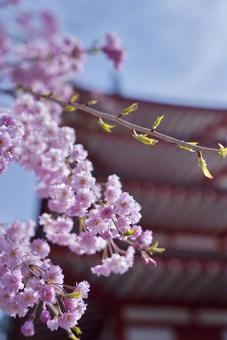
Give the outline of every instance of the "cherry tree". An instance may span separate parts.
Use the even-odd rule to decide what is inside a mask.
[[[26,169],[35,173],[38,183],[35,189],[39,196],[48,201],[49,212],[41,215],[38,222],[32,221],[13,221],[9,224],[1,223],[0,234],[0,307],[7,314],[13,317],[26,317],[20,331],[27,337],[35,334],[34,319],[39,318],[52,331],[62,327],[67,332],[70,339],[78,339],[80,332],[78,322],[86,310],[86,301],[89,290],[89,283],[85,281],[75,282],[74,287],[65,284],[62,269],[50,259],[51,244],[65,247],[78,256],[100,253],[100,262],[91,268],[92,274],[105,277],[114,274],[123,274],[133,266],[135,254],[139,254],[146,264],[156,265],[152,255],[163,251],[153,239],[151,230],[142,230],[140,225],[141,207],[129,193],[123,191],[119,177],[115,174],[108,177],[105,183],[99,183],[93,175],[93,166],[84,147],[77,141],[74,129],[62,125],[63,112],[74,112],[78,109],[94,117],[104,132],[110,133],[119,125],[123,125],[137,141],[151,147],[163,140],[194,153],[205,176],[212,179],[203,156],[203,151],[218,152],[222,158],[226,156],[227,150],[222,144],[217,149],[204,147],[195,142],[184,142],[156,131],[164,118],[161,114],[153,123],[150,129],[130,123],[125,117],[138,109],[138,104],[134,103],[113,115],[95,110],[96,100],[92,98],[86,103],[82,103],[73,86],[72,79],[82,72],[90,55],[103,53],[116,69],[120,68],[126,57],[126,52],[116,34],[107,33],[102,42],[92,47],[86,47],[76,36],[62,36],[58,31],[58,24],[50,11],[42,11],[32,15],[26,12],[18,13],[14,22],[24,33],[23,38],[16,42],[9,34],[6,27],[0,26],[0,93],[12,96],[11,107],[0,109],[0,173],[6,171],[10,162],[18,162]],[[20,0],[1,0],[0,6],[17,5]],[[36,233],[41,227],[46,239],[37,238]]]

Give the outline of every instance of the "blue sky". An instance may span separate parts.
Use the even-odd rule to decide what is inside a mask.
[[[47,7],[51,5],[53,10],[57,13],[63,30],[78,35],[89,45],[95,39],[101,38],[106,31],[115,31],[121,36],[125,46],[128,50],[128,58],[119,76],[121,87],[121,92],[127,95],[144,98],[210,106],[227,106],[227,0],[116,0],[112,1],[102,0],[54,0],[48,1],[42,0],[36,1],[24,0],[25,7],[31,6],[36,7]],[[88,63],[86,72],[80,78],[80,82],[85,86],[103,89],[111,89],[114,73],[110,63],[104,62],[102,57],[93,57]]]
[[[221,0],[93,0],[41,0],[37,1],[23,0],[21,9],[38,8],[51,8],[58,16],[61,28],[63,32],[71,33],[80,37],[89,45],[96,39],[101,39],[107,31],[116,31],[122,38],[124,45],[128,50],[128,58],[120,74],[116,75],[111,64],[102,56],[89,58],[86,71],[76,80],[85,87],[109,91],[113,88],[113,79],[117,77],[119,81],[119,92],[125,95],[168,102],[217,107],[227,107],[227,0]],[[34,214],[36,210],[36,202],[32,189],[35,177],[12,165],[9,172],[0,176],[0,220],[8,221],[17,218],[26,218]],[[4,13],[4,20],[10,24],[10,17],[16,10],[9,7]]]
[[[34,194],[34,189],[35,179],[33,174],[24,170],[21,166],[11,164],[6,172],[0,175],[0,223],[8,223],[14,220],[26,220],[30,218],[36,218],[38,213],[39,205],[37,198]]]

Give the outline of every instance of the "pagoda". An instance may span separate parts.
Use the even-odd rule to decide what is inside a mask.
[[[113,275],[109,278],[95,277],[90,270],[91,265],[101,260],[99,256],[75,256],[64,249],[56,248],[53,255],[53,260],[63,266],[68,281],[87,279],[91,284],[91,290],[88,310],[80,325],[84,332],[81,340],[227,340],[227,160],[222,160],[216,153],[204,153],[210,172],[215,176],[213,180],[206,179],[197,165],[196,154],[179,148],[175,145],[161,142],[152,147],[144,145],[133,139],[129,131],[121,127],[115,128],[111,134],[105,134],[97,124],[97,120],[82,112],[77,111],[65,114],[63,123],[76,129],[77,142],[83,144],[89,153],[89,157],[94,164],[95,176],[101,180],[114,173],[121,177],[124,189],[134,196],[142,207],[142,226],[151,229],[160,246],[166,248],[166,253],[156,256],[157,267],[145,265],[140,257],[136,258],[135,267],[123,275]],[[202,145],[217,147],[217,142],[227,145],[227,110],[167,104],[138,100],[134,98],[127,98],[117,95],[104,95],[83,90],[78,90],[80,102],[86,103],[91,97],[99,100],[94,107],[101,111],[117,114],[124,108],[135,102],[139,103],[139,110],[124,118],[141,126],[150,127],[158,115],[164,114],[165,118],[159,128],[161,132],[181,140],[198,142]],[[51,333],[41,326],[34,339],[65,339],[66,335],[57,332]],[[15,331],[13,339],[21,339],[20,335]]]

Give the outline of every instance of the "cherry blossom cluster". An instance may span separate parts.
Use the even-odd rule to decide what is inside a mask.
[[[25,132],[23,138],[23,151],[19,160],[23,166],[35,172],[39,181],[37,190],[41,196],[48,199],[48,205],[50,210],[59,214],[56,218],[46,213],[41,216],[40,223],[43,227],[47,238],[52,243],[67,247],[73,252],[79,255],[86,254],[90,255],[103,250],[103,259],[101,264],[92,268],[92,272],[98,275],[108,276],[112,273],[122,274],[128,270],[133,264],[135,249],[139,251],[145,260],[149,262],[149,249],[152,243],[152,232],[148,230],[144,232],[138,224],[141,217],[140,211],[141,207],[128,193],[123,192],[119,178],[115,175],[109,176],[107,182],[98,184],[92,174],[93,167],[91,162],[87,159],[87,153],[81,144],[75,144],[76,139],[75,132],[72,128],[59,126],[59,117],[56,113],[56,106],[53,115],[53,103],[44,103],[34,98],[30,95],[20,95],[16,101],[13,110],[16,116],[22,122]],[[119,248],[115,241],[119,241],[124,244],[123,249]],[[76,217],[78,222],[76,227],[74,221]],[[128,249],[124,249],[127,244]]]
[[[76,75],[84,69],[86,58],[87,60],[87,55],[93,51],[101,51],[112,61],[116,69],[120,68],[125,58],[126,54],[125,50],[122,48],[118,37],[112,33],[106,34],[106,41],[104,45],[93,49],[86,49],[78,38],[72,36],[68,36],[64,38],[49,33],[48,38],[42,38],[32,39],[25,43],[20,45],[17,49],[17,56],[19,60],[24,60],[23,64],[14,67],[12,73],[12,77],[15,83],[32,89],[36,91],[48,92],[52,92],[66,100],[72,95],[72,87],[65,84],[68,79]],[[48,28],[53,23],[47,22]],[[49,13],[45,13],[46,17]],[[49,32],[51,33],[51,26]]]
[[[52,264],[48,256],[51,248],[45,240],[37,238],[33,238],[35,234],[35,221],[22,222],[16,221],[7,227],[1,226],[0,233],[0,256],[1,260],[0,271],[0,307],[9,315],[13,317],[17,316],[22,317],[27,316],[27,319],[20,329],[25,336],[31,336],[35,334],[34,319],[39,316],[41,321],[47,324],[47,327],[52,331],[61,328],[65,329],[73,339],[74,328],[86,309],[86,305],[84,301],[88,294],[89,288],[89,284],[85,281],[79,282],[73,287],[64,285],[64,276],[60,267]]]
[[[91,48],[86,48],[81,40],[74,36],[68,35],[64,37],[57,35],[58,31],[58,25],[52,13],[46,10],[39,13],[38,17],[28,12],[23,12],[17,15],[17,22],[22,31],[26,33],[27,39],[14,47],[9,35],[4,25],[0,23],[0,70],[7,73],[16,85],[28,87],[36,91],[51,92],[65,100],[69,99],[72,94],[73,88],[67,82],[83,70],[88,56],[93,53],[102,52],[113,64],[116,69],[120,68],[126,56],[126,51],[122,48],[120,40],[115,33],[108,33],[105,38],[105,42]]]
[[[31,88],[37,91],[40,90],[48,92],[52,92],[66,99],[72,94],[72,87],[65,85],[66,80],[72,77],[83,69],[86,58],[85,50],[78,39],[74,37],[61,38],[56,36],[52,36],[47,39],[40,38],[29,40],[25,43],[20,45],[17,50],[18,59],[24,60],[24,63],[13,68],[12,77],[15,83]]]
[[[10,109],[0,109],[0,172],[5,170],[9,162],[17,161],[26,169],[34,172],[38,182],[36,190],[41,197],[47,200],[49,212],[40,215],[38,227],[33,221],[23,222],[17,221],[0,227],[0,307],[9,315],[27,318],[20,330],[26,336],[32,336],[35,332],[34,320],[38,317],[52,331],[61,328],[65,329],[71,339],[78,339],[78,322],[86,309],[84,299],[88,297],[89,285],[85,280],[70,287],[64,283],[64,276],[60,267],[52,263],[49,257],[50,244],[64,246],[77,255],[92,255],[101,253],[100,262],[91,268],[92,273],[99,276],[108,276],[112,274],[123,274],[133,266],[136,252],[140,254],[145,262],[155,264],[152,256],[158,246],[153,243],[152,231],[148,230],[143,231],[139,223],[141,218],[141,208],[131,195],[123,191],[119,177],[115,175],[109,176],[106,182],[99,182],[93,175],[93,166],[84,147],[77,143],[75,130],[62,124],[62,115],[66,107],[59,101],[50,101],[50,95],[65,101],[70,106],[75,96],[71,80],[84,68],[86,60],[90,53],[103,52],[118,70],[127,55],[118,37],[113,32],[106,35],[105,42],[91,48],[85,48],[82,42],[74,36],[61,37],[57,32],[57,22],[50,12],[43,11],[38,14],[38,19],[31,13],[17,14],[17,23],[27,34],[27,39],[17,44],[12,43],[5,27],[0,25],[0,64],[1,76],[0,81],[6,79],[11,82],[15,99]],[[45,239],[36,238],[36,228],[41,228],[45,235]],[[19,2],[15,0],[0,0],[0,5],[15,4]],[[31,92],[24,94],[25,89]]]
[[[7,166],[9,162],[18,160],[20,154],[22,149],[21,147],[22,137],[24,132],[23,125],[11,115],[8,110],[0,109],[0,173],[6,170]]]
[[[113,62],[114,66],[116,69],[120,69],[126,57],[126,52],[121,46],[121,42],[118,36],[114,33],[108,33],[105,38],[107,40],[102,48],[102,50],[107,57]]]
[[[50,10],[42,10],[34,15],[34,13],[30,11],[25,11],[21,12],[17,15],[16,20],[21,29],[25,31],[29,37],[34,39],[35,38],[41,37],[45,38],[53,36],[57,34],[58,32],[58,23],[55,17]]]

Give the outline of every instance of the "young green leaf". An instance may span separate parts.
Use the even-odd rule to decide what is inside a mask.
[[[125,116],[132,112],[136,111],[136,109],[137,111],[139,106],[138,103],[134,103],[132,104],[126,108],[122,110],[119,116]]]
[[[99,118],[99,119],[98,123],[105,132],[110,133],[112,132],[112,129],[117,125],[111,125],[103,121],[102,118]]]
[[[156,145],[154,144],[158,143],[158,141],[152,138],[147,137],[147,134],[137,134],[136,130],[133,130],[133,132],[132,136],[137,140],[144,144],[149,145]]]
[[[77,110],[77,108],[73,105],[65,105],[64,107],[64,111],[67,112],[73,112]]]
[[[198,152],[198,158],[197,156],[198,162],[198,163],[205,177],[210,178],[208,179],[213,179],[213,177],[211,173],[209,171],[207,167],[207,165],[205,159],[203,157],[201,152]]]
[[[60,96],[53,93],[52,96],[53,99],[57,100],[61,100],[61,97]]]
[[[131,229],[129,230],[123,234],[125,237],[131,236],[135,234],[136,230],[135,229]]]
[[[76,95],[74,95],[70,98],[70,102],[73,103],[74,103],[78,100],[79,96],[77,93]]]
[[[218,152],[221,157],[224,158],[227,156],[227,147],[224,147],[222,144],[218,143],[219,147],[220,147],[219,152]]]
[[[70,329],[77,335],[82,335],[82,332],[80,328],[81,327],[75,326],[74,327]]]
[[[95,99],[90,99],[87,104],[90,106],[95,105],[98,101]]]
[[[165,248],[159,248],[159,244],[158,241],[154,243],[151,247],[147,248],[148,253],[152,255],[156,253],[163,253],[165,250]]]
[[[178,147],[187,151],[194,152],[196,151],[192,148],[185,146],[178,145]],[[193,145],[191,146],[195,145],[195,146],[199,143],[197,142],[188,142],[188,144]]]
[[[158,116],[154,122],[152,127],[152,131],[156,130],[156,129],[160,124],[164,118],[164,115],[160,115],[162,116]]]
[[[53,95],[52,92],[45,92],[47,93],[42,93],[42,97],[49,99],[47,98],[49,98]]]
[[[80,340],[80,338],[76,337],[73,333],[69,333],[71,334],[68,334],[68,338],[71,340]]]
[[[75,291],[71,293],[69,293],[64,295],[65,298],[71,298],[80,299],[81,298],[81,294],[80,291]]]

